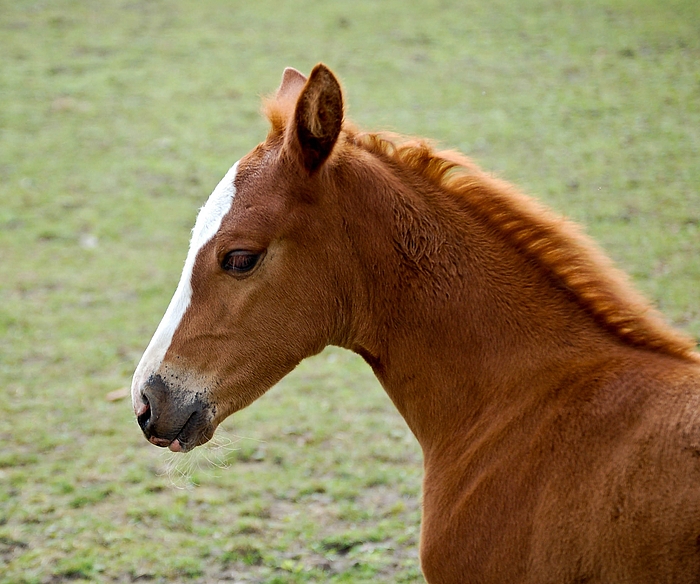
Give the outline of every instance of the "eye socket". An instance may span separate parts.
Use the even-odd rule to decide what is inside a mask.
[[[221,264],[222,269],[233,274],[245,274],[251,271],[258,263],[263,254],[242,250],[234,250],[227,253]]]

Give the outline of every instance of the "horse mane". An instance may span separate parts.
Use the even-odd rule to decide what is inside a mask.
[[[359,132],[345,122],[339,142],[353,145],[381,159],[388,160],[418,174],[443,190],[465,200],[470,210],[567,289],[599,324],[630,345],[682,358],[698,360],[695,340],[667,324],[661,315],[630,283],[626,274],[616,268],[594,241],[584,234],[578,225],[558,215],[534,199],[522,193],[511,184],[486,173],[467,157],[455,151],[438,151],[426,140],[406,139],[394,134]],[[264,112],[272,124],[268,141],[282,136],[290,116],[292,104],[272,99],[264,101]]]
[[[464,155],[453,151],[437,152],[427,141],[411,140],[399,143],[394,135],[363,133],[354,136],[352,141],[358,146],[375,155],[388,158],[416,172],[442,189],[468,201],[469,208],[522,252],[531,258],[574,294],[583,307],[603,326],[628,343],[671,355],[694,358],[695,341],[667,324],[650,303],[633,288],[625,274],[613,266],[611,261],[590,238],[583,233],[578,225],[559,216],[535,200],[521,193],[511,184],[488,175]]]

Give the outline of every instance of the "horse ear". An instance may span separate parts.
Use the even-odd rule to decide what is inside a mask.
[[[304,165],[309,173],[313,173],[323,164],[330,154],[339,136],[343,118],[343,103],[341,89],[339,83],[331,71],[322,64],[318,64],[311,73],[297,101],[294,117],[295,132],[301,152]]]
[[[296,100],[307,81],[307,77],[294,68],[288,67],[284,71],[281,83],[276,93],[276,99],[281,100],[292,99]]]

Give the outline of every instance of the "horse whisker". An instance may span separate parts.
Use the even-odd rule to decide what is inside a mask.
[[[173,488],[190,490],[200,485],[194,478],[195,473],[213,478],[217,476],[212,469],[224,470],[231,467],[230,454],[241,449],[233,445],[245,440],[261,443],[266,442],[255,438],[230,434],[220,428],[208,443],[186,453],[176,453],[167,451],[163,452],[163,461],[164,470],[158,476],[167,476]]]

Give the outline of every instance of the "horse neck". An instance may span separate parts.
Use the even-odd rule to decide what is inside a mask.
[[[345,210],[351,243],[359,265],[367,268],[361,279],[365,288],[348,346],[364,357],[426,451],[480,423],[496,407],[500,412],[538,401],[565,373],[567,364],[576,359],[587,362],[620,343],[602,329],[566,289],[477,217],[464,202],[415,177],[397,182],[387,169],[373,168],[371,173],[378,186],[375,190],[357,189],[345,200],[353,202]]]

